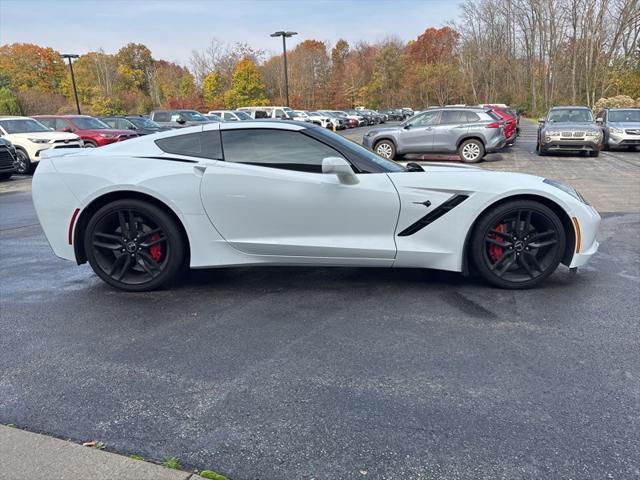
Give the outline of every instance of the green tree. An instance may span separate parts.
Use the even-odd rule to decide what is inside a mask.
[[[205,76],[202,85],[202,93],[205,106],[212,108],[220,107],[223,103],[223,91],[225,83],[224,78],[219,74],[215,72],[211,72]]]
[[[265,86],[255,63],[248,59],[244,59],[237,64],[233,75],[231,88],[225,92],[224,97],[225,105],[229,108],[235,108],[252,105],[265,105],[269,103],[265,93]]]
[[[16,96],[8,88],[2,87],[4,88],[0,88],[0,115],[21,115],[22,113]]]
[[[129,43],[117,52],[116,57],[118,64],[118,70],[123,79],[125,85],[124,89],[137,88],[148,94],[150,89],[150,80],[153,76],[154,70],[154,62],[150,50],[144,44]]]

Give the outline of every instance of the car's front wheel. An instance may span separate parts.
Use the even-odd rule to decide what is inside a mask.
[[[15,165],[16,173],[21,174],[28,174],[32,172],[33,166],[27,153],[20,149],[16,149],[16,156],[14,164]]]
[[[173,280],[183,266],[185,257],[184,253],[185,247],[183,238],[174,220],[166,212],[154,205],[143,201],[132,199],[125,199],[113,202],[99,209],[90,219],[84,233],[84,246],[88,261],[95,272],[99,277],[112,286],[125,291],[146,291],[155,289]]]
[[[396,155],[396,150],[395,146],[392,141],[386,140],[381,141],[377,142],[374,148],[375,153],[384,158],[390,159],[394,159]]]
[[[462,142],[458,148],[458,153],[461,159],[465,163],[476,163],[482,160],[485,154],[484,146],[482,142],[476,139],[470,139]]]
[[[529,200],[514,200],[493,208],[480,218],[473,232],[471,243],[471,258],[481,276],[486,280],[496,286],[509,289],[529,288],[539,284],[556,270],[564,253],[566,238],[562,223],[556,214],[548,207],[538,202]]]

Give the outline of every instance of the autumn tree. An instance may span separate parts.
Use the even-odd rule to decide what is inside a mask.
[[[15,91],[24,90],[33,90],[48,93],[57,91],[65,74],[65,66],[62,58],[59,53],[52,49],[24,43],[17,43],[13,44],[0,46],[0,70],[10,80],[10,88]]]
[[[310,109],[320,108],[327,105],[329,98],[327,87],[330,71],[330,62],[326,45],[322,42],[315,40],[304,40],[288,55],[289,63],[289,87],[291,103],[299,108]]]
[[[249,59],[244,59],[238,63],[235,69],[232,80],[231,88],[225,92],[224,97],[225,105],[229,108],[233,109],[244,106],[257,105],[265,105],[269,103],[265,93],[265,87],[257,67],[255,63]]]
[[[345,66],[346,60],[349,54],[349,45],[345,39],[339,39],[331,51],[331,79],[329,87],[329,91],[330,101],[333,108],[343,108],[349,104],[346,96],[348,85],[346,81],[346,70]]]
[[[221,108],[224,104],[224,100],[223,96],[224,92],[224,82],[222,76],[218,73],[214,72],[210,72],[204,79],[202,83],[202,92],[204,105],[208,108]]]

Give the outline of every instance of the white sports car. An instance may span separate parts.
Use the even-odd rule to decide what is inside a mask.
[[[202,268],[241,265],[317,265],[326,266],[419,267],[479,274],[494,285],[506,288],[528,288],[541,282],[562,263],[573,269],[586,263],[597,250],[596,235],[600,220],[598,213],[572,188],[558,182],[524,174],[485,171],[475,167],[448,164],[403,167],[329,131],[306,123],[278,121],[250,121],[209,124],[159,133],[96,149],[46,151],[33,179],[33,199],[41,225],[56,255],[81,264],[88,261],[98,276],[114,287],[130,291],[150,290],[172,281],[183,267]]]

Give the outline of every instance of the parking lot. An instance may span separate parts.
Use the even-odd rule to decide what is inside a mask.
[[[77,441],[100,440],[108,450],[159,460],[174,455],[187,467],[215,469],[232,479],[367,478],[628,478],[640,476],[640,324],[640,152],[602,152],[599,158],[535,155],[535,125],[524,121],[517,145],[487,157],[481,168],[521,171],[561,179],[575,186],[603,214],[598,255],[573,278],[563,266],[541,288],[527,291],[499,290],[456,274],[432,271],[341,268],[234,268],[193,272],[175,289],[131,295],[110,289],[85,265],[80,267],[54,257],[38,224],[30,197],[30,178],[18,176],[0,185],[0,422]],[[345,134],[358,142],[367,129],[358,127]],[[455,158],[438,156],[421,159],[441,161]]]

